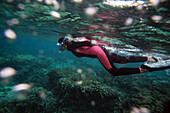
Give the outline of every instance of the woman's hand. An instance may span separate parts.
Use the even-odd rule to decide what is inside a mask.
[[[70,37],[67,38],[69,42],[73,41],[74,39]]]

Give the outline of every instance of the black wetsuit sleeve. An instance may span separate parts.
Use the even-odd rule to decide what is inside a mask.
[[[76,42],[72,42],[74,41],[67,43],[68,50],[75,50],[77,48],[85,46],[93,46],[90,41]]]

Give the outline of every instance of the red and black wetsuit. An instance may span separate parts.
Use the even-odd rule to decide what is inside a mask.
[[[90,41],[86,40],[88,41],[78,42],[73,42],[75,41],[70,42],[66,42],[68,50],[72,52],[75,56],[80,57],[85,57],[98,58],[101,63],[105,68],[105,69],[113,75],[116,76],[123,75],[127,75],[139,73],[141,72],[141,68],[116,68],[113,63],[125,63],[140,62],[144,62],[149,60],[149,58],[147,57],[135,56],[131,56],[123,57],[125,56],[120,56],[112,52],[111,52],[105,48],[101,46],[93,46]]]

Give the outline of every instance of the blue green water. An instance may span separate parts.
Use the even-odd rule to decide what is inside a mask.
[[[166,113],[170,104],[170,77],[169,70],[165,70],[153,72],[116,77],[109,74],[100,63],[97,59],[87,58],[78,58],[68,51],[58,52],[58,48],[56,44],[59,38],[67,34],[71,34],[75,36],[92,36],[93,39],[109,44],[115,51],[113,51],[121,55],[140,55],[145,56],[168,57],[170,56],[170,50],[169,13],[168,0],[162,1],[156,6],[150,6],[144,7],[140,10],[137,10],[137,7],[115,7],[108,5],[104,5],[102,0],[84,0],[80,3],[72,2],[75,0],[58,0],[60,7],[57,11],[52,4],[48,5],[45,1],[24,0],[26,1],[18,0],[2,0],[0,3],[0,68],[1,72],[5,67],[10,67],[16,70],[16,74],[14,76],[7,78],[0,77],[0,112],[5,113],[38,113],[96,113],[129,113],[132,109],[132,107],[145,108],[153,113]],[[31,85],[30,89],[16,94],[12,91],[16,85],[20,84],[25,83]],[[118,67],[138,67],[143,63],[134,63],[132,64],[114,64]],[[94,15],[90,16],[84,12],[87,7],[94,7],[97,11]],[[10,39],[4,32],[9,29],[13,30],[16,34],[16,39]],[[57,18],[50,15],[50,11],[55,11],[59,13],[61,17]],[[151,18],[155,15],[161,18],[157,21]],[[126,25],[125,21],[130,18],[133,21]],[[144,1],[148,4],[150,1]],[[82,69],[82,72],[77,71]],[[15,21],[11,22],[13,18]]]

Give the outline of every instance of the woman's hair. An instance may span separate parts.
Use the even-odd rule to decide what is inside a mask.
[[[61,37],[58,41],[58,43],[62,43],[63,39],[64,41],[65,36],[63,37]],[[64,43],[65,42],[69,39],[65,39]]]

